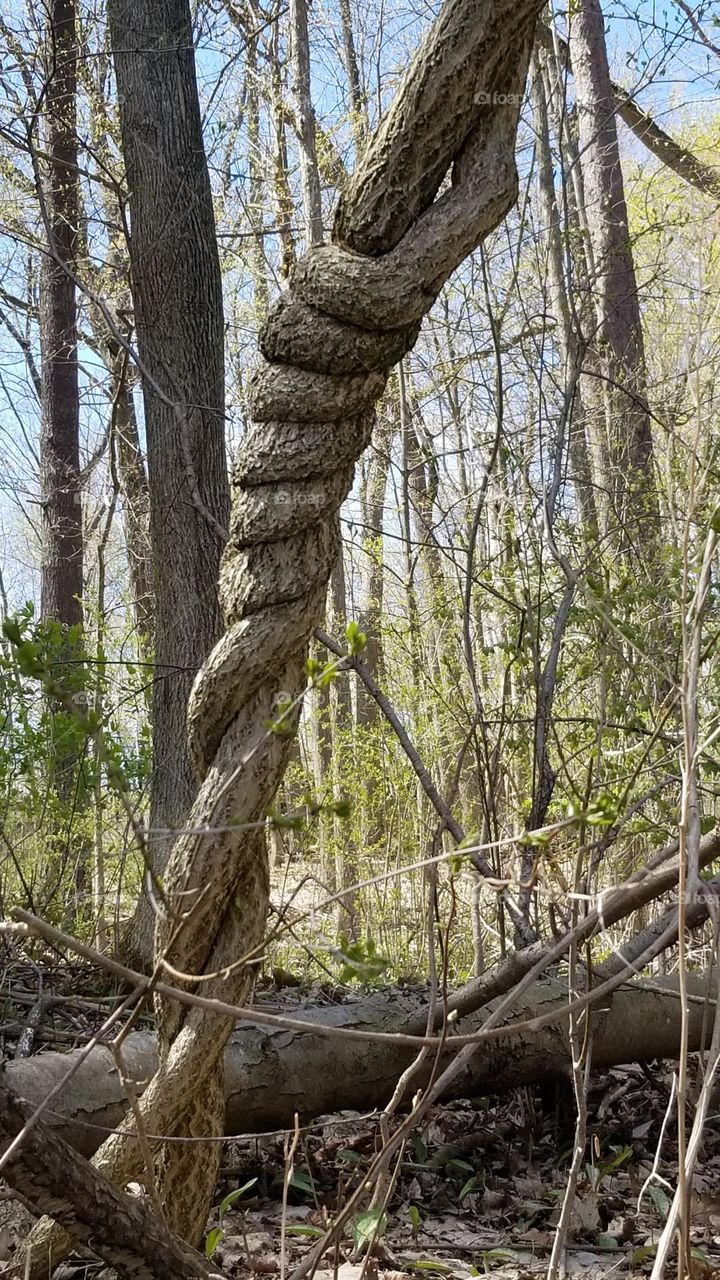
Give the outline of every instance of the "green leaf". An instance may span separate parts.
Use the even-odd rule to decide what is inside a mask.
[[[462,1204],[469,1194],[474,1191],[478,1190],[480,1183],[477,1175],[473,1174],[464,1184],[459,1193],[458,1201]]]
[[[665,1191],[660,1186],[653,1184],[648,1189],[648,1193],[652,1201],[658,1210],[663,1220],[667,1219],[670,1207],[670,1201]]]
[[[417,1233],[421,1225],[421,1215],[418,1207],[414,1204],[410,1204],[408,1207],[408,1212],[413,1232]]]
[[[348,643],[349,652],[353,656],[363,651],[367,643],[367,636],[365,632],[361,630],[357,622],[351,621],[348,625],[345,632],[345,637]]]
[[[224,1197],[220,1203],[218,1211],[221,1220],[226,1212],[244,1193],[257,1184],[258,1178],[254,1177],[240,1187],[231,1191]]]
[[[390,961],[378,954],[376,944],[372,938],[363,938],[351,940],[344,933],[339,936],[339,945],[334,950],[334,955],[342,964],[340,976],[343,982],[357,981],[370,983],[378,978],[388,966]]]
[[[617,820],[617,810],[611,797],[607,794],[602,794],[591,801],[585,813],[585,818],[590,826],[610,826]]]
[[[205,1243],[205,1257],[209,1260],[213,1257],[224,1236],[224,1232],[221,1227],[216,1227],[208,1233]]]
[[[330,811],[343,820],[349,819],[352,815],[353,809],[353,801],[349,798],[345,797],[330,803],[328,807]]]
[[[286,1234],[301,1237],[317,1239],[322,1237],[325,1233],[321,1228],[307,1224],[293,1224],[286,1227]]]
[[[427,1147],[418,1133],[414,1130],[411,1136],[411,1143],[415,1159],[418,1164],[423,1165],[426,1163],[428,1155]]]
[[[357,1165],[362,1159],[360,1153],[352,1149],[348,1149],[338,1151],[336,1158],[339,1161],[352,1166]]]
[[[304,815],[300,814],[284,814],[272,808],[267,815],[272,826],[277,829],[288,829],[298,831],[302,830],[306,825],[306,819]]]
[[[376,1239],[382,1238],[387,1226],[387,1214],[380,1208],[375,1208],[358,1215],[351,1224],[351,1230],[355,1249],[359,1251],[363,1246]]]
[[[308,1174],[304,1171],[299,1169],[293,1169],[288,1185],[294,1189],[306,1194],[314,1195],[314,1186],[312,1181]]]
[[[630,1258],[630,1265],[634,1266],[638,1265],[649,1257],[654,1257],[658,1245],[654,1244],[637,1247],[633,1252]]]
[[[3,621],[2,628],[5,636],[12,644],[19,645],[22,641],[22,633],[20,625],[16,618],[6,617]]]
[[[409,1270],[429,1271],[441,1274],[451,1274],[453,1269],[450,1265],[440,1261],[428,1259],[422,1259],[408,1263]]]

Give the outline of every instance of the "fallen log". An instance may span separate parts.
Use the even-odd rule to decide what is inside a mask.
[[[372,1040],[362,1041],[244,1023],[238,1027],[227,1046],[225,1061],[227,1135],[291,1127],[296,1111],[304,1119],[343,1108],[371,1109],[384,1104],[392,1093],[398,1078],[414,1057],[412,1049]],[[51,1051],[5,1065],[6,1082],[18,1094],[37,1106],[71,1068],[75,1070],[43,1115],[44,1121],[80,1152],[90,1156],[121,1119],[128,1104],[109,1049],[97,1047],[82,1062],[80,1049],[67,1054]],[[538,1029],[508,1029],[508,1036],[485,1044],[462,1077],[453,1083],[453,1096],[492,1092],[569,1075],[570,1062],[566,1018],[562,1017],[568,994],[560,979],[539,981],[518,1003],[514,1020],[523,1022],[557,1008],[557,1021]],[[593,1014],[593,1063],[596,1068],[677,1056],[680,1042],[680,1005],[675,978],[658,978],[651,984],[635,981],[616,991],[606,1006]],[[426,996],[395,991],[379,993],[341,1005],[292,1009],[292,1017],[333,1026],[378,1031],[401,1031],[416,1024]],[[157,1067],[155,1036],[148,1032],[135,1032],[122,1043],[127,1073],[140,1091]],[[702,1016],[708,979],[702,974],[690,974],[690,1049],[699,1050],[703,1033],[713,1022]],[[448,1035],[480,1030],[493,1005],[454,1024]],[[422,1073],[413,1079],[413,1091],[423,1079]],[[424,1078],[433,1065],[430,1054]]]

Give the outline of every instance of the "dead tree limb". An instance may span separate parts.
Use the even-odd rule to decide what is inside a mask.
[[[113,1185],[58,1134],[57,1127],[38,1121],[26,1129],[33,1116],[34,1105],[21,1099],[9,1085],[7,1073],[0,1080],[0,1153],[5,1154],[13,1140],[23,1133],[22,1142],[4,1167],[4,1177],[27,1202],[62,1225],[74,1243],[88,1246],[126,1280],[207,1280],[211,1273],[201,1256],[171,1233],[146,1199],[130,1195]],[[32,1060],[20,1059],[16,1065],[31,1065]]]
[[[370,1040],[350,1040],[244,1023],[234,1031],[225,1053],[225,1133],[259,1132],[292,1126],[295,1111],[305,1119],[343,1108],[372,1109],[390,1098],[399,1075],[415,1055],[412,1049]],[[501,1090],[569,1075],[570,1064],[566,1020],[562,1015],[567,996],[561,979],[539,982],[519,1004],[515,1017],[522,1022],[557,1008],[557,1023],[486,1044],[462,1078],[453,1083],[452,1096]],[[595,1066],[601,1068],[619,1063],[675,1056],[680,1042],[680,1007],[674,978],[664,978],[648,986],[637,981],[615,993],[607,1008],[595,1014]],[[44,1118],[47,1125],[86,1155],[91,1155],[109,1131],[121,1123],[127,1104],[109,1049],[101,1046],[81,1063]],[[338,1006],[310,1007],[297,1011],[296,1016],[308,1022],[371,1031],[411,1028],[423,1015],[423,993],[384,992]],[[34,1102],[40,1102],[67,1072],[79,1051],[68,1054],[49,1052],[8,1064],[6,1077],[15,1091]],[[157,1040],[149,1031],[129,1034],[122,1049],[129,1074],[142,1085],[157,1069]],[[690,1010],[692,1050],[701,1048],[705,976],[693,975],[694,1000]],[[458,1035],[480,1029],[486,1015],[476,1013],[457,1024]]]

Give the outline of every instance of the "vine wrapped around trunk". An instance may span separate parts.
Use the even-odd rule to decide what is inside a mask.
[[[332,244],[311,250],[293,271],[287,291],[275,302],[259,340],[263,361],[250,386],[251,424],[234,465],[231,527],[221,569],[220,590],[227,629],[195,681],[188,712],[191,749],[202,784],[185,833],[177,839],[167,870],[164,890],[175,914],[158,922],[155,956],[185,974],[217,974],[202,984],[202,994],[240,1003],[247,995],[252,970],[236,964],[262,944],[268,905],[268,872],[262,825],[287,763],[293,733],[269,732],[279,706],[302,696],[309,639],[321,619],[329,575],[339,549],[339,508],[351,485],[354,465],[370,438],[374,407],[393,364],[412,348],[422,319],[448,277],[506,214],[516,198],[515,136],[539,0],[447,0],[406,74],[397,96],[356,170],[336,218]],[[169,1001],[160,1003],[159,1068],[138,1104],[149,1133],[220,1136],[223,1130],[222,1058],[233,1022]],[[169,1222],[193,1244],[201,1237],[216,1179],[220,1143],[168,1144],[157,1155],[156,1184]],[[143,1175],[131,1117],[94,1157],[98,1168],[120,1182]],[[47,1265],[48,1228],[35,1231],[37,1271]],[[54,1260],[63,1246],[56,1232],[52,1239]],[[453,179],[438,197],[449,170]],[[286,718],[294,730],[298,712]]]

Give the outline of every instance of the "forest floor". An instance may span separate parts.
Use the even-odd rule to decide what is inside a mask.
[[[420,1130],[405,1144],[378,1212],[356,1216],[342,1241],[314,1273],[321,1280],[375,1280],[426,1275],[465,1278],[491,1273],[501,1280],[546,1274],[572,1156],[575,1110],[571,1087],[564,1082],[491,1097],[470,1098],[434,1107]],[[321,1117],[298,1131],[227,1139],[215,1204],[207,1229],[207,1253],[216,1269],[230,1277],[290,1275],[368,1173],[370,1162],[382,1145],[379,1115],[346,1111]],[[587,1155],[573,1207],[564,1263],[567,1275],[648,1275],[669,1204],[677,1163],[674,1113],[662,1132],[672,1101],[672,1064],[615,1067],[592,1077],[589,1094]],[[22,963],[5,965],[0,987],[4,1005],[0,1039],[5,1058],[85,1043],[107,1013],[109,996],[97,1001],[87,993],[87,970]],[[692,1238],[695,1276],[720,1276],[720,1116],[710,1115],[692,1191]],[[12,1257],[27,1233],[31,1215],[0,1186],[0,1264]],[[95,1274],[100,1264],[79,1262],[62,1270],[67,1278]],[[37,1017],[38,1001],[46,1002],[42,1017]]]
[[[340,1280],[354,1280],[379,1271],[394,1280],[397,1274],[468,1277],[491,1273],[499,1279],[546,1273],[572,1153],[574,1109],[567,1085],[522,1090],[500,1099],[469,1099],[434,1108],[425,1127],[405,1149],[371,1261],[355,1258],[352,1239],[336,1252]],[[593,1079],[589,1101],[589,1156],[574,1203],[565,1262],[568,1275],[647,1275],[669,1204],[667,1187],[653,1173],[661,1130],[671,1095],[672,1068],[659,1065],[650,1072],[638,1066],[614,1069]],[[231,1207],[213,1217],[209,1228],[223,1231],[215,1257],[224,1273],[235,1276],[279,1273],[283,1221],[289,1272],[364,1175],[381,1142],[378,1118],[346,1112],[321,1118],[305,1134],[294,1156],[285,1213],[281,1195],[287,1164],[287,1134],[229,1141],[218,1204],[232,1190],[252,1183]],[[696,1275],[720,1274],[720,1115],[709,1126],[694,1187],[692,1241]],[[677,1152],[669,1126],[657,1172],[671,1178]],[[316,1274],[323,1280],[336,1272],[326,1261]],[[362,1237],[362,1216],[354,1226]]]

